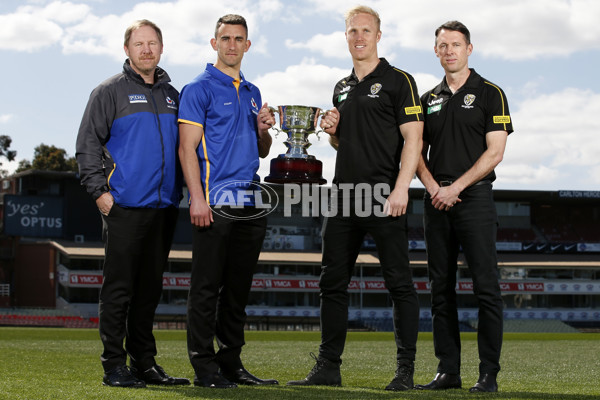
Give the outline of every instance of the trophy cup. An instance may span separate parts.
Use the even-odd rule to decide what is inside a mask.
[[[287,140],[284,142],[288,151],[271,160],[270,167],[270,175],[264,178],[266,182],[277,183],[312,183],[323,184],[327,182],[322,176],[322,162],[306,152],[310,144],[307,138],[311,133],[319,134],[322,130],[316,130],[318,119],[322,112],[320,108],[296,105],[278,106],[278,110],[271,108],[272,111],[279,114],[280,128],[273,127],[278,133],[284,131],[287,135]]]

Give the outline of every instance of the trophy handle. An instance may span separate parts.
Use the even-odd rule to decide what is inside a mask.
[[[320,142],[320,138],[319,134],[322,133],[326,133],[323,129],[319,127],[319,128],[315,130],[315,134]],[[316,118],[326,115],[330,110],[320,110],[318,116],[317,114]]]
[[[317,122],[319,118],[331,110],[324,110],[318,109],[314,116],[313,126],[317,127],[318,126]],[[273,113],[278,113],[280,116],[280,119],[283,114],[282,105],[277,108],[270,106],[267,108]],[[287,132],[278,127],[273,124],[270,129],[276,130],[275,137],[278,137],[278,133],[285,133],[287,136]],[[315,133],[320,142],[320,133],[327,133],[319,127],[315,129],[314,133]]]
[[[277,138],[279,133],[283,133],[283,131],[279,128],[272,124],[270,129],[276,130],[275,131],[275,137]],[[268,108],[271,112],[280,114],[279,113],[279,110],[271,106],[268,107]]]

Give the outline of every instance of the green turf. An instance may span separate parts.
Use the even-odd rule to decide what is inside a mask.
[[[101,345],[96,330],[48,328],[0,328],[0,399],[54,400],[109,399],[396,399],[470,399],[474,398],[590,400],[600,398],[600,334],[506,334],[502,356],[502,371],[499,377],[500,392],[496,394],[468,394],[468,388],[477,380],[477,356],[475,334],[463,334],[463,360],[462,373],[464,389],[431,393],[416,391],[393,393],[382,390],[393,377],[395,351],[392,333],[349,333],[342,369],[343,388],[313,387],[242,387],[231,390],[221,390],[190,387],[166,388],[153,386],[146,389],[124,389],[101,386],[102,369],[99,360]],[[283,382],[304,377],[314,364],[308,353],[318,351],[319,332],[248,332],[243,357],[246,367],[258,376],[278,379]],[[171,375],[192,377],[193,373],[187,357],[184,331],[156,331],[159,351],[158,361]],[[415,383],[426,383],[433,377],[437,363],[433,355],[431,333],[422,333],[419,337],[415,376]]]

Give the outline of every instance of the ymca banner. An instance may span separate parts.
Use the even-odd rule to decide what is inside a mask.
[[[503,294],[600,294],[600,282],[596,281],[556,280],[500,280],[500,287]],[[257,275],[253,279],[251,291],[296,292],[319,292],[318,278],[304,278]],[[60,283],[67,287],[100,287],[103,279],[101,271],[70,270],[63,266],[59,266],[58,270]],[[348,287],[348,291],[352,293],[362,292],[367,293],[380,293],[388,291],[382,278],[353,278]],[[190,275],[183,273],[168,273],[163,274],[163,290],[188,290],[190,285]],[[456,284],[456,293],[463,294],[473,292],[473,282],[469,280],[459,280]],[[430,293],[429,283],[425,278],[414,279],[414,286],[418,293]]]

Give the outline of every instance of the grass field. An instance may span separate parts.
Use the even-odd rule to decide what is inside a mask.
[[[600,399],[600,334],[506,334],[501,362],[503,369],[499,376],[499,394],[469,394],[468,389],[477,379],[477,356],[475,334],[463,334],[463,358],[462,375],[464,388],[440,392],[389,392],[382,390],[392,378],[395,367],[395,351],[392,333],[350,333],[343,359],[342,372],[343,388],[313,387],[286,387],[285,381],[303,378],[314,364],[308,353],[318,351],[319,332],[248,332],[243,357],[246,367],[260,377],[276,378],[283,384],[275,387],[241,387],[237,389],[221,390],[189,387],[166,388],[151,386],[145,389],[126,389],[105,387],[101,385],[102,370],[99,360],[101,344],[96,330],[48,328],[0,328],[0,399],[54,400],[117,399],[362,399],[468,399],[474,398],[587,400]],[[155,331],[159,352],[157,361],[172,375],[192,377],[193,373],[187,357],[184,331]],[[434,376],[437,360],[433,357],[432,333],[421,333],[419,337],[415,376],[415,383],[427,383]]]

